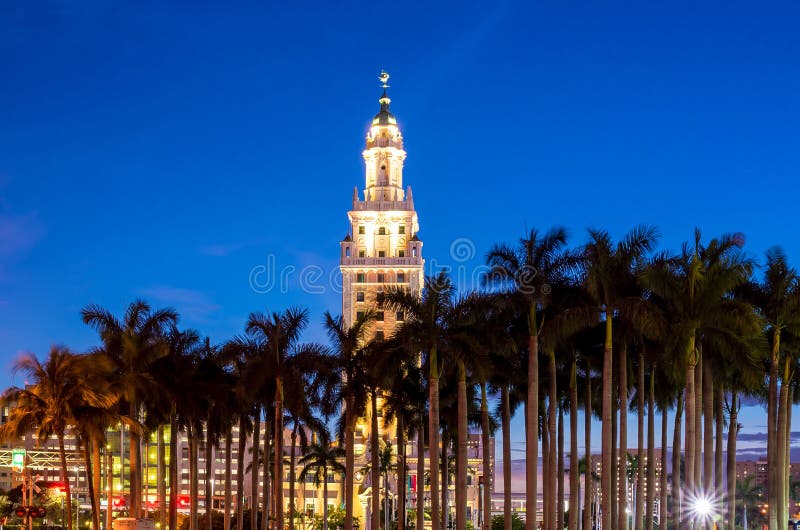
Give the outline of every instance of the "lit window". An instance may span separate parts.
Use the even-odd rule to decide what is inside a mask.
[[[351,255],[351,250],[349,247],[345,249],[345,255],[348,259]]]
[[[417,256],[417,251],[416,247],[412,249],[412,256],[416,258]]]

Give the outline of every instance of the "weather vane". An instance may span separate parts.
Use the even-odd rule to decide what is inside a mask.
[[[389,75],[385,70],[381,70],[381,74],[379,75],[379,79],[382,85],[380,86],[385,89],[389,87],[387,83],[389,79]]]

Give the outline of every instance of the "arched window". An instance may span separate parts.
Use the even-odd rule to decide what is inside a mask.
[[[386,228],[384,227],[379,227],[378,235],[386,235]]]

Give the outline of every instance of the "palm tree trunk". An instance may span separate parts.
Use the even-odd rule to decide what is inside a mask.
[[[713,465],[714,461],[714,442],[713,438],[714,418],[714,387],[713,382],[712,365],[707,359],[703,364],[703,417],[704,421],[703,448],[703,484],[704,492],[708,493],[712,492],[712,486],[714,475]]]
[[[371,530],[380,530],[380,460],[379,462],[380,450],[379,443],[380,435],[378,421],[377,388],[373,388],[370,393],[371,407],[370,451],[371,463]]]
[[[93,501],[93,516],[96,516],[96,529],[100,530],[101,504],[101,470],[102,466],[101,445],[101,440],[94,436],[91,441],[92,445],[93,484],[93,493],[92,497]]]
[[[785,490],[786,472],[789,464],[786,460],[786,451],[785,446],[786,440],[788,401],[789,375],[790,357],[787,355],[784,361],[784,366],[778,398],[777,433],[776,454],[775,482],[776,494],[778,502],[776,507],[779,524],[782,527],[788,518],[788,513],[786,500],[788,492]]]
[[[555,522],[554,528],[558,530],[563,530],[564,526],[564,503],[565,491],[564,476],[565,472],[564,467],[564,428],[563,407],[558,406],[558,436],[557,477],[557,494],[556,498],[557,502]]]
[[[509,389],[508,385],[501,386],[501,415],[503,468],[504,530],[512,530],[511,511],[511,452],[510,429],[510,404]]]
[[[673,429],[672,460],[672,495],[673,499],[672,506],[671,518],[673,522],[672,527],[677,529],[682,521],[682,497],[683,487],[681,473],[681,417],[683,414],[683,396],[679,395],[676,401],[676,407],[675,420]],[[687,378],[687,381],[693,381],[693,373],[691,378]],[[688,469],[684,461],[684,470]],[[691,424],[687,420],[687,425]]]
[[[269,456],[271,453],[272,427],[272,421],[267,409],[265,409],[263,449],[262,453],[264,460],[263,468],[262,495],[264,505],[261,522],[261,530],[267,530],[274,503],[272,497],[270,465]]]
[[[430,350],[429,369],[429,457],[431,512],[431,527],[435,529],[439,528],[441,520],[439,502],[439,479],[438,475],[439,465],[439,377],[438,359],[435,346]]]
[[[191,424],[187,428],[187,435],[189,447],[189,462],[190,484],[190,530],[199,530],[198,509],[198,461],[198,438],[194,428]]]
[[[616,455],[612,455],[612,393],[613,389],[611,384],[613,367],[612,316],[611,308],[607,308],[606,315],[605,339],[603,360],[602,379],[602,462],[601,474],[602,486],[602,530],[612,530],[612,488],[616,486],[612,481],[613,470],[616,466],[614,460]]]
[[[491,466],[491,456],[488,449],[490,446],[490,433],[489,416],[487,392],[487,386],[486,382],[481,382],[481,424],[483,491],[482,507],[480,511],[482,516],[481,525],[482,530],[489,530],[491,521],[491,496],[493,480],[493,476]]]
[[[627,362],[627,345],[623,342],[620,349],[619,360],[619,447],[618,451],[620,466],[618,478],[619,489],[618,490],[618,506],[617,513],[618,519],[617,530],[627,530],[628,526],[628,500],[627,447],[627,427],[628,405]]]
[[[586,386],[584,400],[584,428],[586,469],[584,475],[584,505],[583,522],[581,530],[592,530],[593,526],[592,515],[592,506],[594,502],[594,492],[593,481],[594,465],[592,457],[591,444],[592,406],[592,396],[591,367],[587,357],[586,376]]]
[[[71,489],[69,481],[68,472],[64,442],[64,436],[63,432],[59,432],[57,435],[59,446],[59,453],[61,464],[61,480],[64,485],[65,503],[65,516],[67,523],[67,530],[73,530],[72,517],[72,512]]]
[[[724,394],[722,385],[716,384],[714,390],[714,394],[715,444],[714,487],[714,491],[719,492],[723,492],[723,443],[724,419],[723,402]]]
[[[609,495],[611,499],[611,520],[614,525],[618,525],[618,484],[619,462],[619,453],[617,445],[618,441],[617,435],[618,435],[618,405],[616,397],[612,396],[611,445],[612,462],[611,469],[611,482],[613,486],[609,491]]]
[[[537,516],[538,496],[537,492],[539,451],[538,450],[539,431],[538,414],[539,389],[538,344],[538,337],[536,315],[536,302],[530,304],[528,321],[529,327],[527,379],[528,384],[526,400],[525,430],[526,442],[526,513],[525,530],[537,530]],[[505,519],[510,522],[510,518]]]
[[[767,433],[767,465],[768,469],[775,469],[777,465],[777,406],[777,383],[779,371],[780,337],[780,329],[775,329],[773,333],[772,348],[769,375]],[[777,489],[775,473],[769,473],[767,492],[768,496],[768,520],[769,530],[778,530],[778,519],[777,510],[772,508],[777,506]]]
[[[467,434],[469,428],[467,422],[467,405],[466,372],[463,361],[459,360],[457,364],[458,379],[457,384],[457,407],[458,421],[456,455],[456,483],[455,491],[456,497],[455,501],[456,507],[456,530],[466,530],[466,512],[467,504],[466,500],[467,478]]]
[[[295,465],[297,441],[299,422],[295,419],[291,435],[289,482],[289,506],[290,528],[294,530],[294,524],[297,513],[295,498],[296,497],[295,476]],[[264,435],[268,438],[269,434],[268,433]],[[267,459],[270,457],[266,456],[264,457]]]
[[[141,490],[139,449],[140,443],[140,436],[135,429],[130,429],[129,436],[129,483],[130,489],[129,493],[130,501],[130,509],[131,517],[141,517],[141,506],[140,502]],[[139,420],[138,413],[138,406],[132,401],[129,408],[129,417],[135,421]]]
[[[550,438],[549,423],[547,412],[544,401],[543,401],[540,409],[542,428],[541,434],[542,438],[543,477],[542,485],[543,487],[543,516],[542,527],[546,530],[553,530],[550,525],[552,521],[550,514],[552,507],[550,500],[551,491],[550,476],[553,473],[550,466],[551,462],[550,457],[550,446],[551,442]]]
[[[99,506],[96,501],[95,494],[94,475],[93,471],[90,445],[91,441],[85,439],[82,445],[84,462],[84,467],[86,479],[87,479],[88,491],[92,508],[92,522],[94,530],[100,530],[99,511]]]
[[[406,525],[407,503],[406,495],[407,491],[406,447],[404,419],[402,414],[398,414],[396,422],[396,434],[398,458],[398,470],[397,493],[398,497],[397,516],[397,530],[405,530]]]
[[[579,492],[580,488],[579,481],[578,429],[578,401],[577,378],[577,365],[575,351],[573,353],[570,370],[569,396],[570,408],[569,416],[570,422],[570,465],[569,472],[570,482],[569,493],[570,491],[569,504],[568,530],[578,530],[579,510]],[[590,460],[587,460],[587,471],[590,464]]]
[[[105,455],[106,457],[106,482],[107,494],[106,519],[105,530],[111,530],[112,526],[113,504],[113,451],[107,446]]]
[[[703,395],[703,369],[704,361],[701,352],[695,372],[695,396],[694,400],[695,406],[695,428],[694,430],[695,436],[694,483],[695,491],[703,485],[703,475],[702,471],[703,461],[703,427],[702,422],[704,406]]]
[[[442,441],[442,450],[440,466],[441,478],[441,486],[440,490],[441,498],[441,507],[440,530],[448,530],[448,524],[450,515],[448,498],[449,490],[449,456],[448,452],[450,441],[449,437],[443,432]],[[435,475],[432,471],[430,475]]]
[[[204,479],[205,485],[205,504],[206,526],[205,530],[211,530],[213,527],[213,501],[215,484],[214,483],[214,476],[212,472],[214,459],[213,450],[213,446],[208,426],[211,422],[207,422],[206,426],[205,447],[205,475]]]
[[[177,506],[180,487],[178,481],[178,466],[181,459],[178,444],[178,427],[176,406],[173,402],[170,413],[170,447],[169,470],[169,511],[168,518],[169,530],[178,530],[177,521]]]
[[[666,403],[661,412],[661,463],[659,509],[659,530],[663,530],[667,528],[668,520],[667,470],[668,444],[667,442],[668,438],[667,432],[668,428],[668,412]],[[678,454],[680,450],[679,444],[675,450]]]
[[[424,475],[425,471],[424,460],[424,430],[420,420],[417,430],[417,457],[416,498],[416,521],[415,530],[419,530],[424,529]],[[420,410],[420,415],[424,412]]]
[[[167,504],[166,487],[167,483],[166,478],[166,450],[164,440],[164,424],[158,426],[157,433],[158,440],[157,441],[157,490],[159,513],[159,518],[160,528],[167,529]]]
[[[247,430],[247,414],[242,410],[239,422],[239,437],[237,447],[237,464],[236,481],[237,489],[236,512],[236,530],[243,530],[244,518],[243,508],[244,494],[243,488],[244,482],[244,459],[246,450]]]
[[[261,413],[261,406],[257,405],[255,408],[253,427],[252,443],[251,480],[250,526],[251,530],[257,529],[259,505],[259,471],[261,466],[260,449]],[[266,463],[265,468],[269,468],[269,455],[263,455]]]
[[[348,396],[345,408],[345,465],[346,469],[345,474],[345,530],[353,530],[354,478],[355,459],[354,450],[354,409],[353,398]]]
[[[695,385],[696,351],[694,345],[694,335],[692,335],[689,346],[690,358],[686,368],[685,385],[685,486],[686,492],[693,492],[695,487],[694,476],[695,454],[695,428],[696,430],[695,417],[696,410],[695,403]]]
[[[284,530],[283,476],[283,415],[284,411],[283,400],[283,391],[282,378],[279,374],[276,378],[275,409],[275,418],[272,425],[274,438],[273,442],[275,455],[274,462],[274,468],[272,480],[274,492],[275,525],[278,530]],[[264,457],[268,458],[268,454]]]
[[[730,530],[736,530],[735,520],[736,510],[736,440],[738,432],[738,411],[737,394],[734,389],[731,394],[728,434],[727,453],[727,515]]]
[[[653,530],[653,518],[655,503],[655,483],[656,479],[655,442],[655,398],[654,394],[655,380],[655,371],[651,369],[650,373],[649,382],[647,386],[647,464],[647,486],[645,510],[645,530]],[[666,473],[665,461],[662,459],[662,474]],[[645,359],[641,359],[642,364]]]
[[[784,498],[787,503],[787,518],[795,513],[792,510],[792,497],[790,489],[790,469],[791,465],[790,454],[792,413],[791,409],[793,400],[794,387],[790,381],[787,385],[787,401],[786,428],[784,444],[785,449],[784,484]]]
[[[643,347],[639,352],[638,360],[637,403],[637,445],[638,465],[636,475],[636,499],[634,513],[635,520],[634,525],[635,530],[642,530],[644,521],[643,517],[643,513],[645,497],[644,491],[645,475],[646,470],[652,467],[652,460],[644,457],[645,446],[644,437],[645,392],[645,372],[644,367],[645,357]]]
[[[548,421],[550,449],[548,458],[549,462],[548,490],[549,508],[548,512],[550,519],[548,525],[550,529],[555,530],[559,528],[557,518],[558,511],[557,500],[557,481],[559,477],[555,473],[558,467],[557,462],[557,451],[558,447],[557,430],[557,421],[558,417],[557,406],[557,388],[555,354],[554,350],[547,353],[548,361]]]
[[[227,429],[225,439],[225,486],[224,501],[223,524],[223,530],[231,530],[231,517],[232,495],[232,486],[231,482],[232,474],[232,453],[233,433],[232,427]]]

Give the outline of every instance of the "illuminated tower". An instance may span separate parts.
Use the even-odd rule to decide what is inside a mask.
[[[375,116],[366,137],[366,147],[362,154],[365,162],[365,188],[361,194],[356,186],[353,195],[352,209],[348,212],[350,231],[341,243],[340,266],[343,283],[342,312],[346,326],[351,326],[361,312],[371,309],[377,312],[377,320],[371,328],[374,337],[380,339],[391,336],[397,324],[405,318],[402,312],[381,312],[377,306],[376,295],[388,286],[402,286],[414,293],[419,293],[423,282],[422,242],[417,238],[418,222],[410,186],[403,190],[403,165],[406,155],[403,145],[403,138],[394,116],[389,110],[390,100],[387,94],[388,74],[382,73],[381,80],[384,91],[380,99],[380,110]]]

